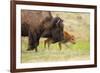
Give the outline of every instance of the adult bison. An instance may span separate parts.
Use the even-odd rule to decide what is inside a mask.
[[[61,44],[64,43],[68,43],[69,42],[73,44],[75,44],[75,37],[74,36],[69,34],[69,33],[65,31],[63,32],[64,36],[64,39],[58,42],[60,50],[62,49],[62,48]],[[50,44],[54,42],[55,41],[51,38],[47,38],[44,42],[44,44],[45,48],[47,43],[49,49],[50,45]]]
[[[61,41],[63,38],[63,20],[59,17],[53,17],[49,11],[40,11],[26,10],[21,10],[21,35],[24,36],[28,36],[29,38],[29,42],[27,51],[28,50],[32,50],[34,49],[37,53],[37,46],[39,45],[39,41],[40,37],[45,37],[52,38],[54,41],[55,42]]]

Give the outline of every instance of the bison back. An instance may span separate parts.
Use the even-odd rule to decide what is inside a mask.
[[[40,11],[26,10],[21,10],[21,27],[22,31],[21,29],[22,35],[23,36],[24,35],[28,35],[28,31],[31,30],[29,31],[34,32],[36,30],[42,29],[43,28],[45,23],[47,19],[50,20],[52,19],[51,13],[48,11]]]

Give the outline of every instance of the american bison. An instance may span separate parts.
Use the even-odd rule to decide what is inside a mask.
[[[69,33],[65,31],[63,32],[64,36],[64,39],[63,40],[58,42],[60,50],[61,50],[62,46],[61,47],[61,43],[65,43],[70,42],[73,44],[75,44],[75,37],[74,36],[69,34]],[[54,42],[55,41],[51,38],[47,38],[44,42],[44,44],[45,48],[47,43],[49,49],[50,45],[50,44]]]
[[[28,36],[29,38],[29,42],[27,51],[28,50],[35,50],[37,53],[37,46],[39,45],[39,41],[40,37],[43,37],[52,38],[54,41],[55,42],[61,41],[63,38],[63,21],[60,17],[56,16],[58,17],[53,17],[50,11],[40,11],[26,10],[21,10],[21,36]]]

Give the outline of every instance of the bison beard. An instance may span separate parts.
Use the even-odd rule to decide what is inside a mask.
[[[57,42],[63,39],[63,26],[62,22],[64,22],[60,19],[62,18],[56,17],[54,19],[49,11],[38,11],[26,10],[22,10],[21,13],[21,36],[27,36],[29,37],[29,41],[28,50],[33,50],[34,48],[37,53],[37,46],[39,45],[39,41],[40,37],[49,37],[53,38],[54,42]]]

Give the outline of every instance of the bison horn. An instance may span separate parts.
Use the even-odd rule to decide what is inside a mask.
[[[62,20],[59,19],[56,24],[60,24],[58,23]]]

